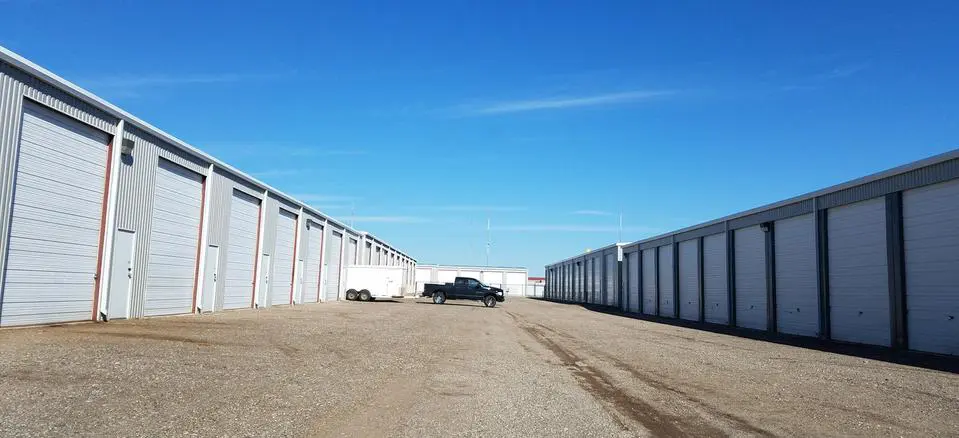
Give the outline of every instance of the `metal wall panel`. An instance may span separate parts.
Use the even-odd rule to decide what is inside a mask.
[[[372,245],[369,241],[365,243],[364,256],[364,264],[369,265],[373,264],[372,263]]]
[[[885,198],[879,198],[830,209],[827,214],[829,277],[829,294],[831,333],[833,339],[850,342],[889,346],[891,342],[891,337],[885,215]]]
[[[679,243],[679,282],[680,318],[682,319],[698,321],[700,316],[699,277],[699,265],[698,240],[688,240]]]
[[[597,255],[593,257],[593,281],[594,279],[593,285],[594,291],[592,303],[595,304],[603,304],[603,295],[604,291],[603,286],[604,273],[603,268],[603,260],[602,255]]]
[[[358,242],[356,239],[350,238],[348,242],[347,250],[346,261],[347,266],[355,265],[359,263],[358,252]]]
[[[910,349],[944,354],[959,355],[959,180],[947,182],[903,192],[903,217],[908,343]]]
[[[704,307],[704,318],[706,322],[721,324],[729,324],[729,300],[727,282],[727,245],[725,232],[703,237],[703,251]]]
[[[232,199],[229,205],[227,236],[220,245],[225,244],[226,248],[225,254],[221,256],[221,267],[218,271],[223,273],[222,289],[221,298],[217,300],[220,309],[231,309],[248,308],[252,305],[257,257],[257,238],[259,231],[259,218],[261,201],[239,190],[232,190]]]
[[[329,278],[327,282],[327,288],[325,297],[326,301],[334,301],[338,300],[339,296],[341,272],[341,263],[343,252],[343,232],[331,230],[330,243],[326,253],[327,267],[327,274]]]
[[[643,314],[656,315],[658,307],[657,298],[657,282],[656,259],[656,250],[653,248],[642,250],[642,276],[643,290],[642,294],[643,304]]]
[[[293,275],[295,259],[294,259],[297,219],[296,215],[281,208],[278,212],[275,231],[274,248],[272,255],[274,274],[272,278],[269,305],[276,305],[290,304],[291,300],[290,296],[294,281]]]
[[[775,242],[776,310],[777,331],[783,333],[808,336],[817,336],[819,331],[819,304],[815,216],[811,214],[776,221],[774,226]]]
[[[640,307],[640,302],[642,298],[640,279],[640,252],[634,252],[629,254],[627,259],[628,269],[628,311],[635,313],[639,313]]]
[[[3,277],[0,322],[3,326],[84,320],[91,319],[93,312],[105,187],[110,136],[66,117],[35,105],[27,105],[23,112],[18,164],[15,169],[16,187],[11,211],[8,247],[3,251],[8,257]]]
[[[765,233],[757,225],[735,230],[734,248],[735,260],[735,293],[736,325],[740,327],[763,330],[767,328],[768,317],[765,248]]]
[[[606,299],[604,304],[608,306],[618,306],[618,295],[619,291],[618,284],[618,269],[617,256],[614,252],[610,254],[606,254],[606,266],[605,273],[606,279],[605,283],[606,289]]]
[[[672,245],[668,245],[659,247],[659,267],[658,271],[659,291],[659,304],[658,315],[668,317],[676,318],[674,302],[674,286],[675,288],[673,273],[673,249]]]

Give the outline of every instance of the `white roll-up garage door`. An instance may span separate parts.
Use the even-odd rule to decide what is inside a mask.
[[[357,252],[358,248],[358,244],[357,240],[351,238],[348,240],[347,253],[347,258],[346,265],[349,266],[357,264],[359,261]]]
[[[314,303],[319,301],[319,291],[321,283],[320,273],[323,261],[322,258],[324,227],[314,222],[309,222],[309,228],[306,232],[307,247],[306,261],[305,259],[306,270],[304,282],[303,303]]]
[[[679,281],[680,319],[699,321],[700,309],[699,286],[699,273],[698,240],[687,240],[679,243]]]
[[[604,291],[603,288],[604,271],[603,266],[603,258],[599,255],[593,258],[593,284],[594,298],[592,302],[594,304],[602,304]]]
[[[905,266],[908,340],[910,349],[954,355],[959,355],[959,181],[952,181],[903,192],[903,224],[905,251]]]
[[[459,276],[473,278],[482,281],[481,276],[481,272],[477,271],[461,271]]]
[[[605,274],[606,279],[605,284],[605,305],[614,307],[618,305],[618,274],[616,254],[607,254],[605,257],[605,267],[606,265]]]
[[[504,272],[483,272],[481,280],[488,285],[497,287],[501,287],[505,283],[504,276]],[[554,281],[554,287],[558,289],[555,289],[558,291],[560,277],[554,272],[552,281]]]
[[[527,278],[526,274],[519,272],[507,272],[506,275],[508,294],[515,297],[520,297],[525,296],[525,293]]]
[[[105,182],[110,135],[26,102],[23,111],[9,240],[0,311],[0,326],[87,320],[92,318],[100,244]]]
[[[819,331],[819,308],[816,251],[816,234],[814,214],[805,215],[777,221],[774,227],[775,240],[776,312],[777,331],[783,333],[810,336],[816,336]]]
[[[442,269],[438,269],[437,272],[437,283],[450,283],[454,282],[457,273],[458,272],[454,270]]]
[[[249,308],[252,304],[255,276],[256,250],[258,235],[260,201],[250,195],[234,190],[231,201],[228,231],[228,242],[224,288],[223,309]]]
[[[704,310],[704,318],[706,322],[721,324],[729,324],[729,310],[727,284],[727,245],[725,232],[704,237],[703,244]]]
[[[640,301],[642,298],[640,280],[640,266],[639,262],[640,256],[640,252],[634,252],[629,254],[627,262],[628,266],[628,287],[629,291],[628,308],[630,312],[639,313],[640,305]]]
[[[736,310],[736,325],[740,327],[763,330],[767,328],[768,315],[767,310],[767,298],[765,252],[765,235],[759,225],[735,230],[734,238],[735,288]]]
[[[149,247],[149,258],[144,313],[149,316],[191,313],[193,304],[197,254],[202,204],[203,179],[201,175],[161,158],[157,167]]]
[[[676,317],[675,313],[674,300],[673,255],[673,245],[659,246],[659,285],[660,289],[659,302],[659,315],[667,317]]]
[[[274,268],[271,285],[271,305],[291,304],[291,293],[293,285],[294,253],[297,218],[295,214],[279,208],[279,213],[277,217],[275,246],[273,258]]]
[[[656,252],[654,248],[642,250],[642,261],[643,305],[643,313],[651,315],[657,314],[657,283],[656,260]]]
[[[326,256],[327,258],[327,274],[329,277],[327,284],[326,297],[326,301],[338,301],[340,285],[341,256],[343,249],[343,236],[340,232],[333,231],[331,235],[330,245],[328,247]]]
[[[885,198],[877,198],[828,210],[827,221],[829,272],[830,315],[831,337],[836,340],[890,346],[890,318],[887,261],[885,213]]]

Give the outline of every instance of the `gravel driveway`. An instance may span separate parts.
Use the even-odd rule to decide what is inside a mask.
[[[581,307],[530,300],[512,300],[492,310],[464,301],[441,306],[407,300],[401,302],[339,303],[94,324],[0,330],[0,435],[198,436],[688,436],[959,435],[959,375],[701,331],[595,312]]]

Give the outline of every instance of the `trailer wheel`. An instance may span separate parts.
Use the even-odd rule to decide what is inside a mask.
[[[358,299],[363,302],[370,301],[371,299],[371,295],[369,291],[365,289],[358,292]]]
[[[437,291],[432,293],[432,299],[434,304],[444,304],[446,300],[445,292]]]
[[[355,289],[349,289],[346,293],[346,300],[352,301],[357,299],[358,293]]]
[[[495,307],[496,303],[496,298],[492,295],[488,295],[484,297],[483,302],[486,307],[491,308]]]

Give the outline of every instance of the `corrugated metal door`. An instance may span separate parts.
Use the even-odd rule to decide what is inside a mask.
[[[104,133],[30,104],[25,104],[16,172],[7,264],[4,276],[0,325],[37,324],[91,319],[99,252],[105,181],[110,137]]]
[[[308,248],[305,263],[306,269],[306,277],[304,280],[303,303],[314,303],[319,301],[319,293],[321,282],[320,275],[322,264],[322,251],[324,231],[324,227],[315,223],[309,223],[309,229],[306,231],[307,235]]]
[[[371,243],[366,243],[365,246],[365,264],[367,265],[371,265],[372,263],[372,247]]]
[[[659,247],[659,284],[660,288],[659,305],[659,315],[669,317],[676,317],[675,313],[674,300],[673,257],[673,249],[672,245],[668,245]]]
[[[706,322],[721,324],[729,324],[729,309],[727,283],[727,262],[726,233],[722,233],[703,237],[703,257],[704,307],[704,318]]]
[[[224,288],[223,309],[251,308],[255,278],[256,250],[258,234],[260,200],[234,189],[230,207],[228,231],[228,245],[226,251],[226,269],[224,281]]]
[[[274,271],[272,278],[270,305],[276,305],[290,304],[293,284],[294,250],[297,219],[296,215],[283,209],[279,209],[276,226],[276,236],[275,247],[273,255]]]
[[[526,295],[525,291],[527,279],[527,274],[520,272],[507,272],[506,275],[507,288],[511,296],[521,297]]]
[[[819,331],[819,308],[816,251],[816,232],[814,215],[808,214],[779,221],[774,225],[775,241],[776,308],[777,331],[783,333],[810,336],[816,336]]]
[[[591,298],[592,280],[591,265],[592,267],[591,259],[585,258],[583,264],[584,262],[583,273],[584,276],[583,281],[583,294],[582,303],[589,303]]]
[[[736,326],[762,330],[766,330],[768,321],[765,255],[765,234],[758,225],[735,230],[734,244],[736,315]]]
[[[642,251],[642,277],[643,289],[642,293],[643,305],[643,314],[655,315],[657,312],[657,283],[656,260],[656,253],[655,249],[646,249]]]
[[[504,274],[501,272],[483,272],[481,280],[488,285],[497,287],[501,287],[504,283]],[[558,287],[559,277],[554,271],[554,276],[552,280],[555,282],[555,287]]]
[[[831,338],[842,341],[890,346],[890,320],[887,261],[885,211],[885,198],[877,198],[828,210],[827,222],[829,271]]]
[[[594,290],[592,304],[603,304],[603,280],[604,276],[603,265],[603,260],[601,256],[597,256],[593,258],[593,292]]]
[[[203,179],[201,175],[168,161],[160,159],[157,167],[149,245],[149,259],[144,308],[145,315],[150,316],[192,313],[202,203]]]
[[[903,226],[905,249],[905,266],[908,339],[910,349],[954,355],[959,355],[959,181],[952,181],[903,192]]]
[[[698,321],[700,314],[699,283],[699,267],[698,240],[687,240],[679,243],[679,281],[680,317],[682,319]]]
[[[482,281],[481,276],[481,272],[477,271],[460,271],[460,276],[472,278]]]
[[[628,260],[628,275],[629,297],[628,301],[629,307],[629,311],[635,313],[639,313],[640,303],[639,305],[642,296],[641,292],[641,286],[639,283],[640,275],[639,277],[640,267],[639,262],[640,256],[640,252],[630,253]]]
[[[606,254],[606,267],[605,271],[606,279],[606,300],[605,304],[608,306],[618,306],[618,293],[619,293],[617,285],[618,277],[616,254]]]
[[[348,244],[347,260],[346,265],[349,266],[357,264],[358,262],[357,252],[358,248],[358,244],[357,240],[353,239],[349,239]]]
[[[341,256],[343,249],[343,235],[333,230],[331,238],[330,245],[328,246],[326,258],[328,267],[327,272],[329,279],[327,282],[326,301],[334,301],[338,300],[340,286]]]

